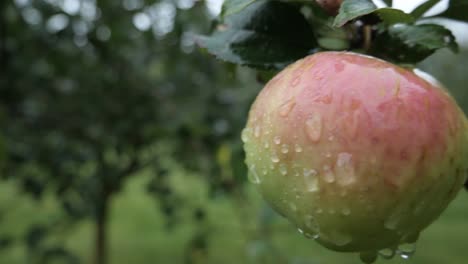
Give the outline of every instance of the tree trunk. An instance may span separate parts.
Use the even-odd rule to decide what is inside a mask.
[[[109,195],[104,194],[102,199],[103,200],[99,201],[100,205],[97,209],[96,222],[95,221],[96,226],[95,235],[95,259],[94,264],[107,264],[108,259],[107,250],[107,229],[108,215],[109,199]]]

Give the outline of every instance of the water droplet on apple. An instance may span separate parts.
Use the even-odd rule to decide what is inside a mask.
[[[275,136],[274,138],[274,142],[277,146],[278,145],[281,143],[281,138],[279,136]]]
[[[261,130],[260,126],[258,124],[256,127],[255,125],[254,132],[254,136],[257,138],[260,136]]]
[[[392,259],[395,255],[395,250],[390,248],[385,248],[387,249],[383,249],[378,252],[379,256],[380,256],[385,259]]]
[[[289,151],[289,146],[287,144],[283,144],[281,148],[281,152],[284,154],[288,153]]]
[[[353,184],[355,181],[355,171],[353,162],[351,154],[343,152],[344,153],[339,153],[336,162],[335,172],[338,184],[343,185],[343,186]]]
[[[308,137],[312,142],[317,142],[320,140],[322,132],[322,119],[321,115],[317,113],[310,116],[310,117],[305,123],[305,130]]]
[[[278,163],[280,160],[277,154],[275,153],[277,152],[273,152],[271,156],[271,161],[274,163]]]
[[[334,244],[338,246],[343,246],[348,244],[352,241],[352,237],[349,235],[345,233],[337,231],[332,231],[334,232],[330,233],[330,237],[329,237]]]
[[[300,153],[303,151],[302,147],[298,144],[296,144],[295,147],[295,152]]]
[[[250,168],[249,172],[248,177],[251,182],[255,184],[259,184],[260,183],[260,179],[258,175],[256,170],[255,165],[251,165]]]
[[[303,172],[305,182],[307,191],[310,192],[315,192],[319,190],[317,175],[317,171],[313,169],[304,169]]]
[[[244,143],[247,143],[249,140],[250,129],[248,128],[244,128],[246,129],[243,129],[241,134],[241,138]]]
[[[280,165],[279,169],[281,174],[283,175],[287,175],[287,168],[285,164],[280,164]]]
[[[287,117],[294,107],[296,103],[294,99],[290,99],[284,103],[280,106],[280,110],[279,113],[281,117]]]
[[[348,216],[352,213],[351,212],[350,209],[346,207],[347,208],[343,208],[341,212],[342,212],[343,215]]]
[[[415,252],[416,248],[416,244],[414,243],[406,243],[399,245],[397,251],[401,258],[405,259],[409,259]]]
[[[323,169],[323,179],[328,183],[333,183],[335,180],[335,175],[330,166],[326,165],[325,165]]]

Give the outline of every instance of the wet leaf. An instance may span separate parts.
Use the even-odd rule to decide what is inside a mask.
[[[441,48],[449,48],[454,52],[458,52],[458,46],[451,31],[442,26],[433,24],[412,25],[404,24],[398,24],[388,27],[388,30],[382,29],[377,33],[371,53],[376,56],[399,63],[416,63],[424,59],[432,54],[437,50]]]
[[[222,8],[222,16],[228,16],[236,13],[241,11],[248,6],[258,0],[228,0],[230,1],[225,1]]]
[[[340,27],[352,20],[361,16],[371,13],[377,9],[377,7],[372,1],[368,0],[345,0],[342,4],[340,8],[339,13],[336,17],[333,25],[336,27]]]
[[[415,18],[411,15],[406,13],[401,10],[392,8],[381,8],[375,11],[375,12],[385,24],[390,25],[400,23],[405,23],[409,24],[415,22]]]
[[[451,0],[449,4],[449,5],[448,9],[438,16],[441,16],[446,17],[451,19],[460,20],[466,22],[468,22],[468,0]]]
[[[297,7],[293,5],[281,2],[271,1],[257,1],[247,7],[241,12],[225,17],[224,24],[218,26],[216,31],[210,36],[197,36],[198,43],[220,59],[237,64],[245,65],[261,69],[279,69],[283,68],[290,63],[311,53],[317,46],[312,29]],[[283,22],[288,20],[288,24]]]
[[[412,11],[411,14],[412,15],[416,18],[420,18],[436,4],[441,1],[439,0],[430,0],[426,2],[425,2]]]

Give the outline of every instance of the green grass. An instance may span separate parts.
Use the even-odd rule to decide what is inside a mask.
[[[206,198],[206,187],[195,177],[177,172],[172,178],[178,192],[193,204],[207,206],[207,219],[203,225],[196,225],[187,207],[181,207],[181,222],[172,230],[166,230],[164,219],[157,207],[157,202],[143,191],[148,178],[141,176],[131,179],[123,192],[113,200],[110,227],[110,264],[145,263],[184,263],[184,257],[189,248],[189,242],[198,231],[203,230],[209,233],[208,250],[194,253],[194,263],[276,263],[345,264],[359,263],[358,257],[353,254],[336,253],[323,248],[316,243],[303,237],[286,221],[280,217],[262,218],[261,212],[268,213],[262,201],[256,192],[250,189],[241,196],[242,200],[234,200],[223,196],[212,201]],[[426,264],[457,264],[466,263],[468,256],[466,248],[468,241],[468,195],[463,190],[442,216],[421,235],[415,256],[405,263]],[[5,183],[0,188],[0,208],[9,207],[8,214],[2,223],[0,230],[20,235],[31,220],[47,222],[63,215],[53,210],[57,205],[49,198],[38,204],[18,194],[11,184]],[[84,263],[89,263],[92,258],[93,240],[92,235],[93,227],[90,222],[84,222],[53,239],[63,240],[66,246],[82,257]],[[0,251],[0,263],[28,263],[24,248],[20,246],[16,246],[9,250]],[[378,263],[403,263],[402,259],[397,258],[390,261],[379,260]]]

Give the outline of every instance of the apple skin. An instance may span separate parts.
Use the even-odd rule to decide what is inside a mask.
[[[468,120],[449,93],[426,74],[419,74],[373,57],[347,52],[323,52],[312,55],[293,63],[268,82],[259,94],[251,108],[247,124],[242,134],[250,180],[255,183],[265,200],[279,213],[296,225],[306,236],[315,238],[322,245],[333,250],[347,252],[371,252],[387,248],[395,248],[400,244],[415,242],[420,232],[437,218],[454,198],[467,178],[468,142]]]

